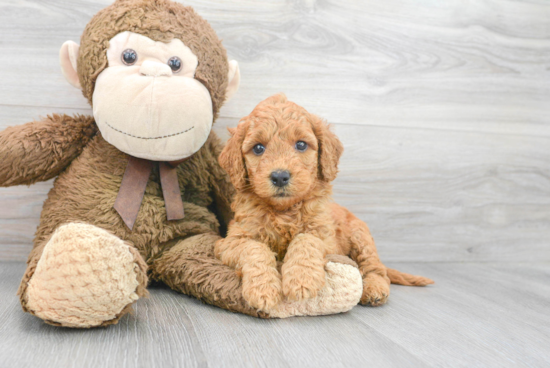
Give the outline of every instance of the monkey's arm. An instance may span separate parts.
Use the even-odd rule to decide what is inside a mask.
[[[223,148],[223,145],[218,137],[212,132],[209,137],[207,142],[211,155],[208,160],[209,166],[210,180],[215,203],[215,209],[220,221],[220,232],[224,234],[230,221],[233,219],[234,214],[231,208],[231,203],[235,194],[235,190],[226,172],[220,166],[218,162],[218,158]]]
[[[72,160],[79,156],[85,146],[97,132],[93,117],[81,115],[71,116],[54,114],[41,120],[28,123],[23,125],[10,127],[0,133],[0,186],[4,187],[25,184],[29,185],[35,182],[49,180],[57,175],[70,164]]]

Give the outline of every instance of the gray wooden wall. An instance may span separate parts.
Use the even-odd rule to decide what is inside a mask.
[[[384,261],[550,261],[550,1],[460,0],[323,0],[255,1],[194,0],[186,2],[212,23],[232,57],[239,61],[242,75],[241,89],[223,109],[215,130],[226,136],[225,127],[236,125],[258,102],[276,92],[284,92],[292,100],[331,122],[346,148],[335,188],[335,198],[369,223]],[[58,64],[58,51],[64,40],[77,40],[90,17],[108,4],[111,0],[0,0],[0,129],[29,121],[50,113],[91,113],[84,97],[64,80]],[[24,260],[30,249],[42,204],[52,183],[48,182],[28,187],[0,188],[0,260]]]

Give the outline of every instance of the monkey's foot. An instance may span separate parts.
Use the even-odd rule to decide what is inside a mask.
[[[137,251],[117,237],[102,229],[89,224],[71,223],[59,227],[46,245],[32,277],[28,283],[26,294],[26,307],[33,314],[49,323],[69,327],[85,328],[116,323],[120,317],[131,309],[130,305],[146,292],[146,266]]]
[[[351,310],[360,300],[363,290],[363,281],[360,273],[356,265],[347,257],[332,255],[328,255],[325,267],[325,273],[326,281],[324,286],[318,293],[316,297],[299,301],[294,301],[286,300],[282,301],[273,308],[265,311],[272,318],[284,318],[293,316],[316,315],[324,315],[340,313]]]

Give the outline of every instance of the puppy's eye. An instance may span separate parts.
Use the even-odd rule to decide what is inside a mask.
[[[302,141],[298,141],[295,146],[296,150],[303,152],[307,150],[308,146],[306,142]]]
[[[122,52],[121,57],[122,62],[127,65],[132,65],[136,63],[138,57],[136,52],[134,50],[130,49],[127,49]]]
[[[173,57],[172,57],[168,60],[168,64],[174,73],[175,73],[179,72],[182,68],[182,63],[181,59],[175,56]]]
[[[265,147],[261,144],[256,144],[252,149],[254,154],[257,155],[262,155],[265,151]]]

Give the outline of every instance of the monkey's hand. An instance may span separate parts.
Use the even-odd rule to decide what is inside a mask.
[[[55,114],[41,120],[28,123],[23,125],[10,127],[0,133],[0,185],[5,187],[24,184],[28,185],[38,181],[46,181],[56,176],[74,160],[97,132],[93,117],[80,115],[72,117],[67,115],[59,115]]]

